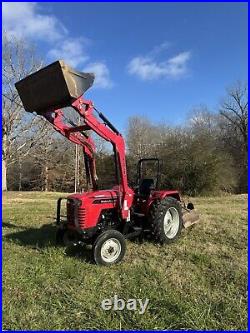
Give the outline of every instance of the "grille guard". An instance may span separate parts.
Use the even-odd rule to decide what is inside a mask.
[[[61,212],[61,204],[63,200],[70,201],[73,203],[74,209],[74,224],[77,228],[78,226],[78,207],[79,207],[81,203],[79,199],[74,198],[60,197],[57,201],[57,210],[56,221],[56,225],[58,225],[58,226],[64,222],[61,218],[62,217]]]

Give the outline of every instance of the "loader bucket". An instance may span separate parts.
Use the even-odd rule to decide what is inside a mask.
[[[70,105],[72,99],[76,99],[85,93],[85,91],[91,87],[94,81],[94,74],[78,72],[67,65],[61,59],[26,77],[15,84],[17,90],[26,111],[33,112],[42,113],[53,107],[60,108]]]

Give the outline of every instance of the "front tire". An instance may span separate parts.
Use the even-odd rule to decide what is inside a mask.
[[[172,243],[174,241],[179,237],[183,224],[181,206],[178,200],[172,197],[167,197],[153,204],[149,214],[149,221],[151,225],[153,234],[156,241],[162,244]]]
[[[121,261],[125,255],[126,249],[126,241],[123,235],[119,232],[115,230],[107,230],[98,236],[93,246],[93,255],[95,263],[101,265],[110,265],[115,264]]]

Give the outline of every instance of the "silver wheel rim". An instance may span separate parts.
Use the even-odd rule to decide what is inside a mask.
[[[111,263],[117,260],[121,252],[121,243],[115,238],[110,238],[103,243],[101,249],[101,259],[107,263]]]
[[[174,207],[170,207],[167,211],[164,217],[164,231],[167,238],[172,239],[177,235],[179,228],[180,221],[179,214],[178,210]]]

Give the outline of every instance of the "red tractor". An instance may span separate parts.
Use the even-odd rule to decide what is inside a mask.
[[[92,245],[94,261],[98,264],[108,265],[120,262],[124,256],[126,248],[126,239],[141,236],[146,233],[151,234],[155,240],[162,244],[173,242],[180,234],[182,227],[186,227],[198,221],[198,215],[192,211],[193,207],[191,203],[186,206],[182,203],[179,192],[175,190],[159,190],[160,163],[159,159],[141,159],[138,163],[138,172],[137,187],[131,188],[128,184],[126,164],[125,145],[124,139],[120,133],[103,114],[96,109],[91,101],[83,98],[83,94],[93,83],[95,75],[88,73],[83,73],[73,70],[62,61],[58,61],[15,83],[26,112],[35,112],[44,117],[53,125],[54,129],[75,144],[82,146],[84,158],[86,174],[87,191],[82,193],[74,193],[65,198],[59,198],[57,205],[57,217],[56,222],[58,226],[56,236],[57,241],[66,245],[70,243],[83,242]],[[116,173],[116,184],[112,189],[99,190],[95,164],[95,145],[88,131],[92,131],[112,145],[114,154],[114,161]],[[72,107],[80,117],[81,122],[76,125],[73,121],[66,121],[65,107]],[[142,170],[147,168],[147,163],[154,163],[156,168],[156,177],[144,177]],[[62,200],[66,200],[67,219],[62,221],[61,212]]]

